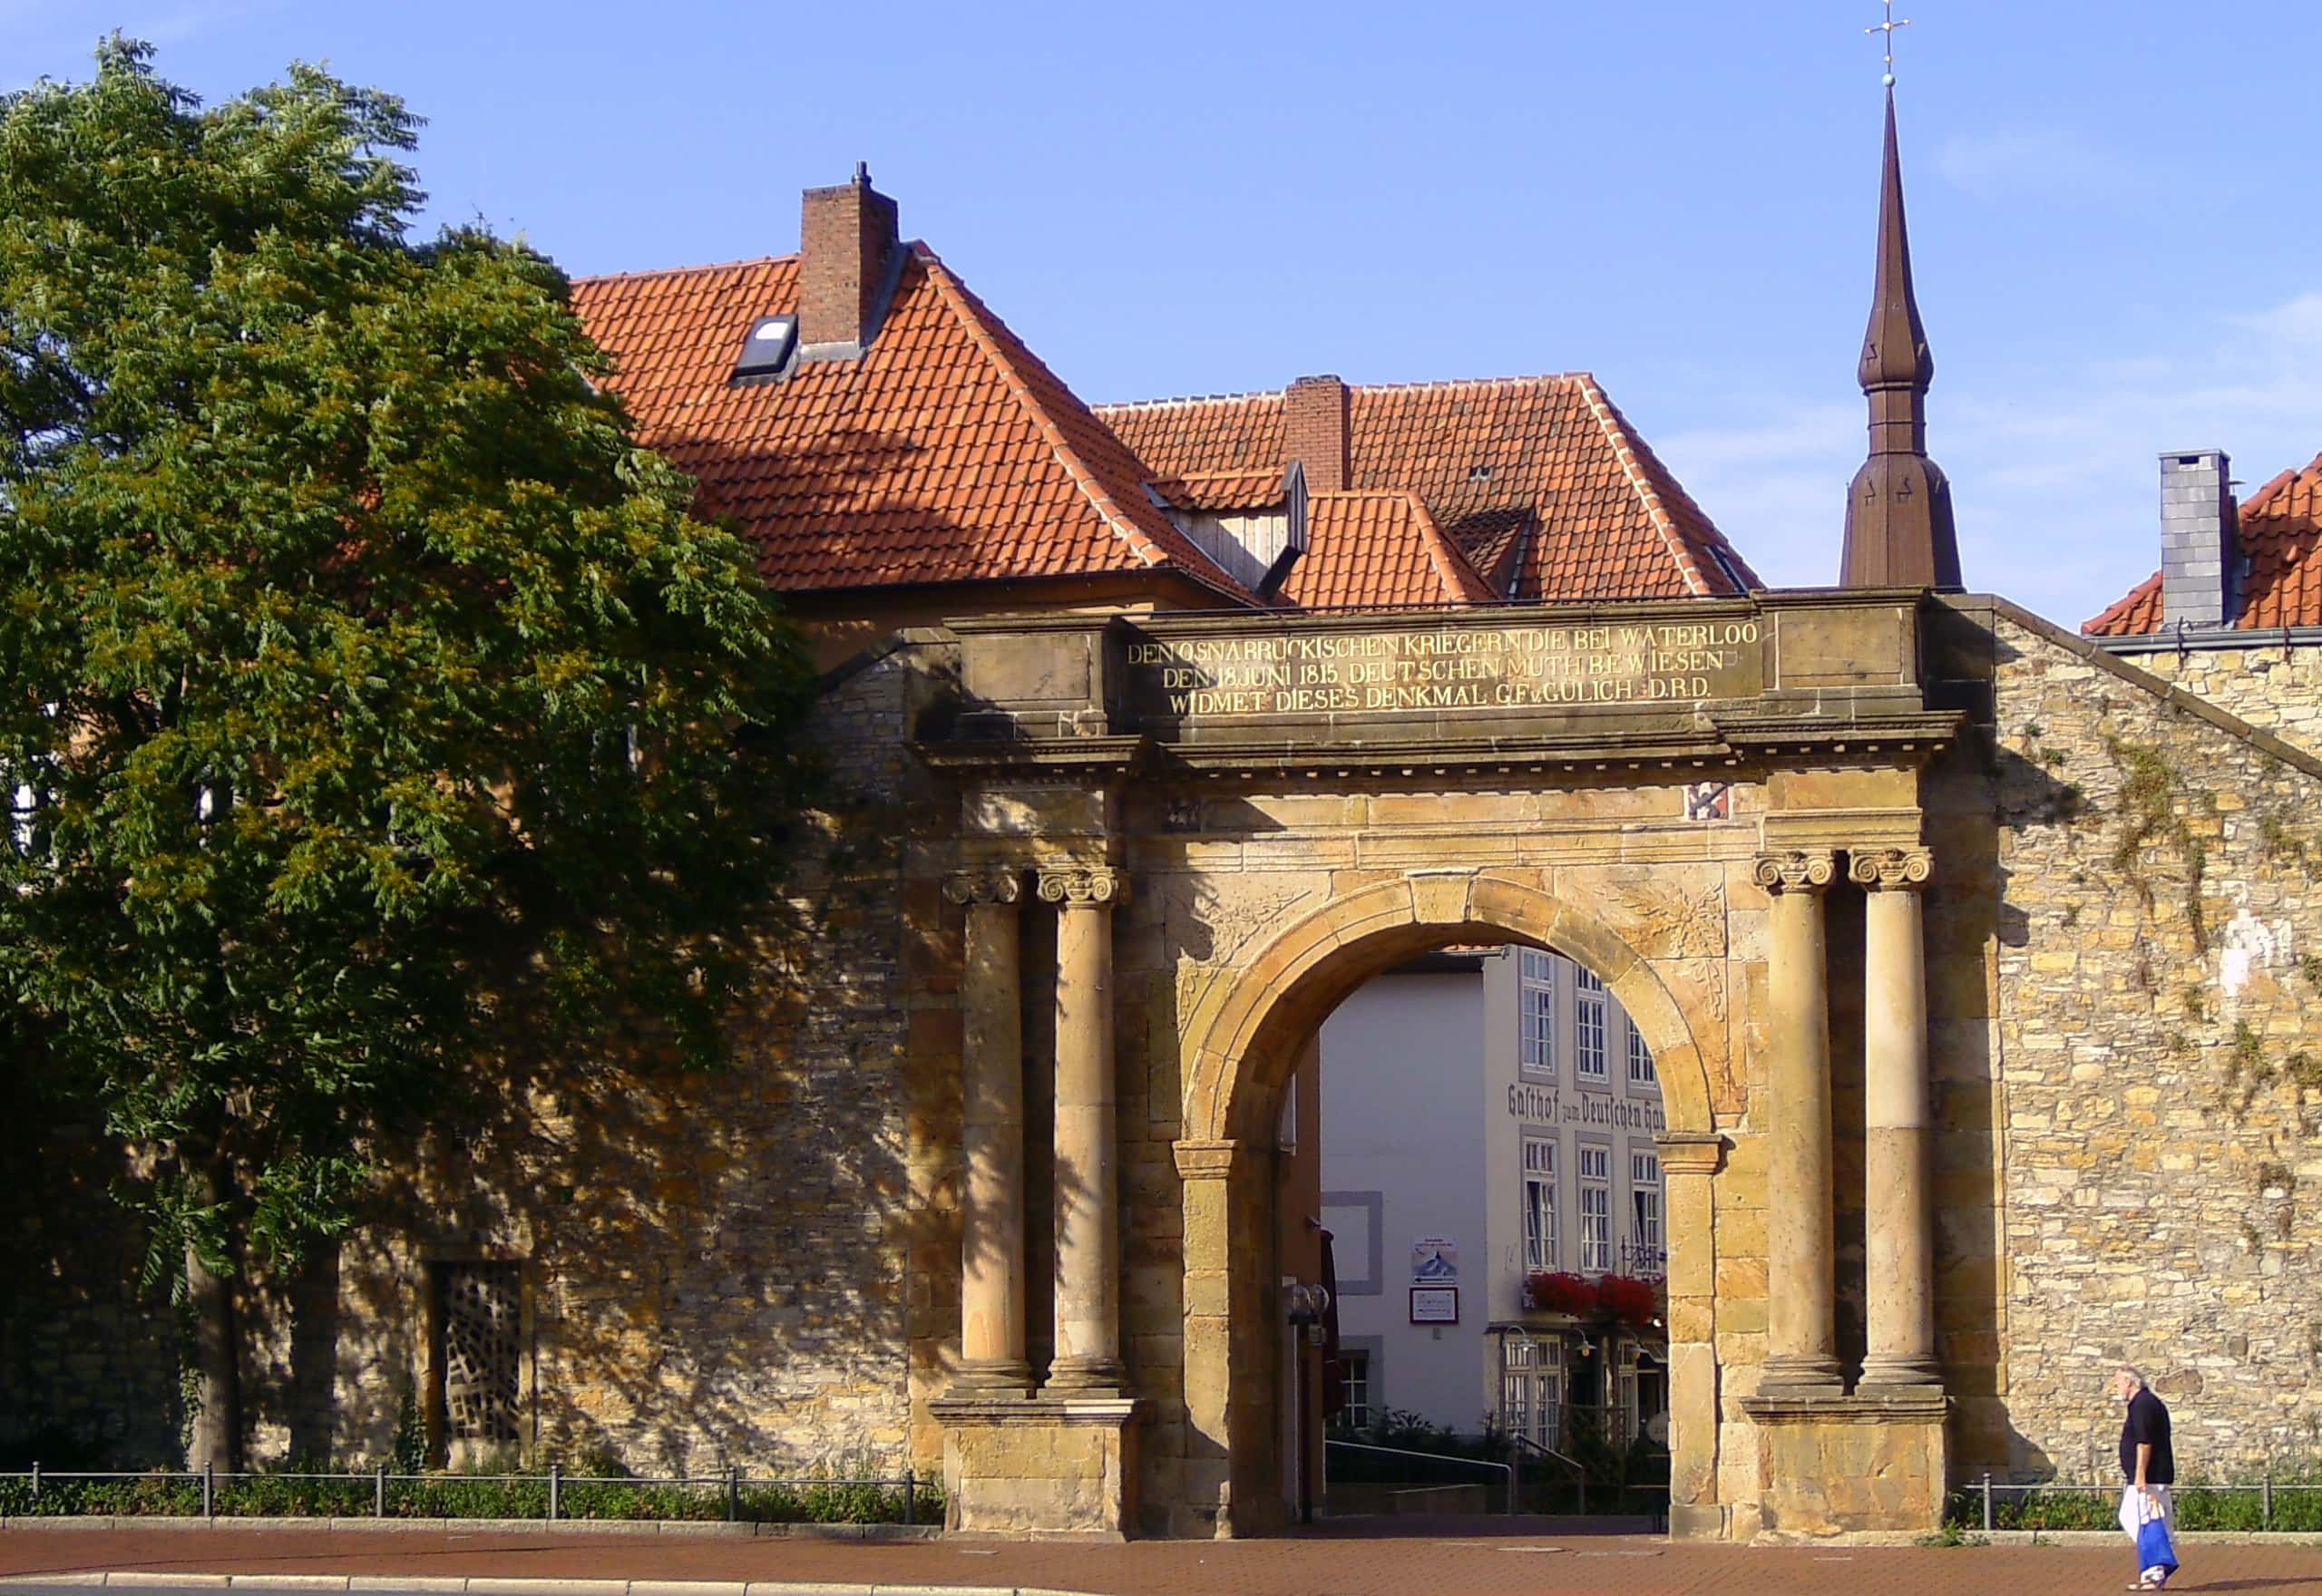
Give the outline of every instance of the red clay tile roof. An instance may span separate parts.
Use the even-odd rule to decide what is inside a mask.
[[[1355,492],[1315,494],[1309,499],[1307,550],[1291,566],[1282,586],[1282,597],[1301,608],[1385,607],[1490,602],[1496,596],[1450,540],[1442,533],[1418,497],[1409,492]]]
[[[1243,511],[1270,509],[1284,503],[1284,473],[1282,470],[1208,473],[1153,482],[1154,489],[1176,508],[1196,511]]]
[[[1413,491],[1478,569],[1508,570],[1498,585],[1512,598],[1559,599],[1728,595],[1763,585],[1587,375],[1350,388],[1350,481],[1355,490]],[[1278,472],[1284,467],[1284,394],[1273,393],[1095,407],[1154,476],[1177,479],[1230,472]]]
[[[2247,574],[2239,579],[2239,610],[2232,624],[2240,630],[2322,626],[2322,455],[2300,471],[2285,471],[2261,488],[2238,511],[2239,551],[2249,560]],[[2149,636],[2163,630],[2162,578],[2159,571],[2083,626],[2083,634],[2098,637]]]
[[[705,511],[735,515],[756,543],[768,584],[785,591],[1135,572],[1177,572],[1234,603],[1256,601],[1170,524],[1144,491],[1145,470],[1049,369],[923,246],[913,245],[885,320],[860,359],[803,363],[783,382],[733,387],[727,379],[754,320],[799,308],[797,258],[576,281],[574,306],[590,335],[617,365],[610,385],[627,403],[641,438],[697,479]]]

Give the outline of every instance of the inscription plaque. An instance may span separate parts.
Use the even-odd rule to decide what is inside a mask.
[[[1136,639],[1127,646],[1129,696],[1142,715],[1186,721],[1452,711],[1511,712],[1611,706],[1667,706],[1755,696],[1762,686],[1762,623],[1753,617],[1479,628],[1453,628]]]

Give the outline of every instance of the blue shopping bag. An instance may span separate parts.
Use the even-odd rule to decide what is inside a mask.
[[[2140,1570],[2149,1570],[2158,1567],[2173,1572],[2179,1566],[2165,1519],[2148,1504],[2146,1509],[2152,1516],[2142,1518],[2138,1527],[2136,1541]]]

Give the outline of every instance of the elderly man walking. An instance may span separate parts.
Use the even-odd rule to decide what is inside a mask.
[[[2174,1547],[2175,1518],[2172,1492],[2175,1472],[2169,1412],[2164,1403],[2148,1387],[2140,1371],[2124,1366],[2113,1375],[2113,1395],[2126,1406],[2120,1444],[2121,1465],[2126,1483],[2120,1508],[2120,1523],[2137,1548],[2139,1573],[2129,1591],[2162,1591],[2178,1566]]]

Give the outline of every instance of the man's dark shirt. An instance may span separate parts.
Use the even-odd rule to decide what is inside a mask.
[[[2139,1389],[2127,1405],[2126,1416],[2120,1441],[2120,1457],[2125,1481],[2133,1484],[2136,1480],[2136,1450],[2140,1444],[2150,1444],[2152,1448],[2144,1480],[2151,1484],[2173,1484],[2174,1465],[2171,1436],[2171,1417],[2163,1402],[2149,1389]]]

